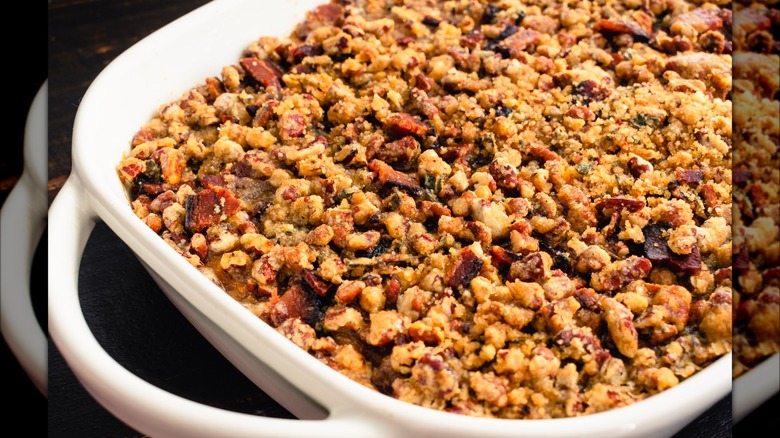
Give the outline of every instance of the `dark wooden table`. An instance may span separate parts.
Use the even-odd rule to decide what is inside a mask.
[[[206,0],[172,0],[166,1],[142,0],[49,0],[48,6],[49,98],[49,203],[71,171],[70,142],[73,120],[81,98],[91,82],[110,61],[140,39],[178,17],[204,4]],[[50,347],[50,381],[56,384],[49,389],[48,432],[49,436],[140,436],[136,432],[121,423],[95,403],[72,376],[56,350]],[[160,352],[156,357],[167,364],[160,369],[134,370],[141,375],[157,373],[161,385],[175,387],[181,375],[165,374],[170,366],[182,366],[181,361],[200,361],[196,355],[205,352],[205,365],[213,370],[224,370],[229,375],[218,383],[244,388],[240,377],[230,374],[230,366],[222,362],[182,319],[176,319],[175,312],[160,296],[149,296],[157,311],[174,319],[174,336],[185,337],[186,348],[174,351],[179,357]],[[154,287],[118,239],[107,229],[99,227],[91,240],[101,239],[101,244],[88,249],[79,279],[94,282],[86,287],[85,296],[95,296],[94,290],[106,286],[100,279],[108,271],[119,269],[139,272],[138,287],[149,287],[151,295],[156,293]],[[726,397],[680,433],[676,437],[731,437],[730,398]],[[30,424],[22,412],[42,409],[42,400],[18,371],[10,377],[21,385],[8,393],[4,385],[4,399],[11,402],[12,410],[6,409],[4,417],[25,427]],[[262,404],[267,402],[270,410],[264,414],[284,417],[285,413],[263,398],[263,394],[248,388],[242,404],[235,399],[242,396],[242,389],[228,395],[234,399],[213,402],[229,404],[228,408],[255,412],[262,411]],[[21,153],[15,149],[0,160],[0,203],[4,200],[21,172]],[[777,421],[768,410],[758,410],[734,429],[734,435],[751,434],[757,425],[776,427]],[[33,75],[21,88],[30,100],[46,75]],[[105,248],[117,255],[113,264],[101,265]],[[121,312],[113,302],[98,302],[115,312]],[[25,111],[13,126],[23,126]],[[187,379],[199,379],[198,374],[184,374]],[[193,398],[208,396],[206,392],[193,394]],[[14,364],[5,352],[3,362]],[[110,341],[114,333],[103,334]],[[179,338],[169,338],[159,342],[170,342]],[[100,319],[99,311],[93,318]],[[154,326],[145,329],[161,329]],[[89,299],[101,300],[98,296]]]

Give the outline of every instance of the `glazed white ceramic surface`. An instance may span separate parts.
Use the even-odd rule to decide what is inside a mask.
[[[47,395],[47,342],[41,327],[35,317],[30,296],[30,276],[33,257],[46,224],[47,201],[47,82],[45,82],[37,93],[28,112],[24,138],[24,166],[21,177],[7,198],[0,213],[0,296],[0,325],[4,339],[26,373],[41,392]]]
[[[474,418],[430,410],[384,396],[348,379],[307,354],[253,315],[194,269],[146,226],[134,216],[114,168],[129,148],[129,141],[160,105],[176,98],[208,76],[218,76],[223,65],[235,63],[243,49],[261,35],[287,35],[308,10],[323,0],[262,1],[250,0],[217,0],[183,17],[138,43],[111,63],[93,82],[80,104],[73,131],[73,172],[49,209],[49,331],[60,352],[86,389],[113,414],[140,432],[154,436],[212,437],[217,436],[335,436],[562,437],[671,436],[731,391],[731,355],[726,356],[680,385],[632,406],[579,418],[527,421]],[[78,302],[77,273],[84,244],[96,221],[103,221],[133,250],[174,304],[210,342],[254,382],[302,420],[273,419],[220,410],[162,391],[125,370],[101,348],[86,325]]]

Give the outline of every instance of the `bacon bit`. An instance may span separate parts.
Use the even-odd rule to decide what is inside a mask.
[[[122,161],[121,165],[119,167],[118,172],[123,180],[126,182],[131,182],[134,180],[146,170],[146,166],[144,161],[133,158],[129,158]]]
[[[519,254],[509,251],[502,247],[498,246],[492,246],[490,249],[491,257],[491,261],[494,266],[503,267],[507,267],[511,265],[515,262],[521,259],[521,257]]]
[[[219,188],[225,188],[225,183],[224,178],[220,175],[206,175],[200,178],[202,184],[204,188],[210,189]]]
[[[330,289],[330,285],[323,280],[318,277],[314,272],[308,269],[302,269],[302,278],[304,287],[308,287],[309,291],[310,291],[320,296],[326,296]]]
[[[593,26],[593,30],[602,33],[610,33],[629,34],[634,36],[637,41],[646,42],[650,40],[652,31],[652,19],[641,11],[635,15],[636,20],[614,20],[602,19],[597,21]]]
[[[298,318],[310,325],[314,326],[321,318],[323,314],[319,306],[315,296],[307,292],[297,284],[291,287],[272,304],[270,314],[271,320],[274,326],[279,326],[285,321],[292,318]]]
[[[750,170],[744,169],[734,169],[732,173],[732,183],[741,185],[747,183],[752,178],[752,174]]]
[[[384,293],[387,303],[394,306],[397,301],[398,295],[400,294],[401,286],[399,278],[397,274],[392,274],[392,275],[385,288]]]
[[[780,304],[780,293],[776,292],[778,290],[766,289],[760,293],[758,297],[758,301],[763,304],[770,305],[775,305]]]
[[[318,46],[307,44],[301,44],[296,46],[291,50],[292,60],[291,64],[296,64],[301,62],[305,57],[322,55],[324,52],[322,46]]]
[[[542,159],[543,161],[547,161],[562,160],[562,158],[556,153],[544,147],[540,146],[531,146],[528,151],[532,155]]]
[[[407,113],[394,113],[386,118],[385,125],[390,135],[398,137],[403,137],[409,135],[413,135],[421,137],[425,136],[429,134],[429,127],[419,119]]]
[[[477,48],[483,40],[484,36],[480,26],[473,29],[467,32],[461,37],[460,42],[461,46],[471,49]]]
[[[441,23],[441,19],[429,15],[425,15],[422,20],[422,23],[426,25],[427,26],[436,27]]]
[[[292,202],[298,199],[298,194],[296,188],[293,186],[289,186],[281,195],[282,199]]]
[[[502,31],[498,36],[493,39],[486,45],[485,50],[493,50],[497,48],[496,46],[503,41],[516,33],[520,30],[518,27],[513,24],[508,24]]]
[[[750,256],[748,248],[744,243],[738,246],[736,254],[733,258],[732,268],[743,274],[750,269]]]
[[[636,178],[639,178],[643,173],[648,172],[653,170],[653,166],[647,161],[636,156],[635,156],[628,160],[627,165],[631,174]]]
[[[403,191],[413,196],[420,196],[424,191],[417,180],[416,176],[405,174],[394,169],[385,162],[374,159],[369,164],[369,168],[377,174],[377,179],[380,184],[398,188]]]
[[[206,228],[217,223],[223,213],[229,216],[236,213],[240,207],[240,200],[236,199],[229,190],[222,188],[203,189],[196,195],[191,195],[187,197],[185,208],[185,227],[192,232],[201,232]]]
[[[702,171],[698,170],[689,170],[677,168],[676,172],[676,176],[678,181],[685,183],[696,183],[702,181],[704,175]]]
[[[506,58],[520,59],[529,47],[539,44],[542,40],[542,34],[535,30],[522,28],[523,29],[513,34],[499,43],[497,46],[497,50],[503,54]]]
[[[592,101],[600,101],[609,96],[610,92],[609,88],[600,86],[596,81],[588,79],[579,83],[573,87],[572,94],[576,96],[583,96],[583,103],[587,104]]]
[[[639,200],[621,197],[612,197],[608,198],[603,198],[595,201],[594,205],[597,210],[601,210],[615,208],[621,209],[624,208],[632,212],[636,212],[645,207],[645,203],[643,201]]]
[[[250,233],[254,234],[258,233],[258,232],[257,228],[253,222],[249,221],[243,221],[237,228],[238,232],[242,234],[246,234]]]
[[[718,29],[723,27],[723,21],[718,10],[700,7],[692,11],[677,15],[670,21],[669,25],[673,27],[676,23],[681,22],[689,25],[700,34],[701,34],[709,30]]]
[[[591,110],[584,106],[574,106],[567,112],[567,116],[574,118],[588,121],[592,121],[596,119],[596,116]]]
[[[466,285],[479,273],[483,265],[483,261],[478,258],[468,247],[462,249],[458,258],[445,275],[445,285],[449,287],[456,288]]]
[[[712,184],[705,184],[701,189],[700,194],[706,206],[711,208],[717,206],[719,198]]]
[[[160,194],[165,191],[165,189],[162,183],[148,178],[143,174],[137,176],[135,181],[138,192],[154,197]]]
[[[344,7],[338,3],[330,2],[319,6],[306,14],[306,20],[301,23],[296,30],[296,35],[302,39],[305,39],[309,32],[315,29],[339,25],[343,19],[345,12]]]
[[[466,143],[464,144],[457,144],[445,146],[438,149],[437,151],[440,157],[447,162],[451,163],[459,158],[463,158],[468,157],[475,154],[476,148],[475,144],[471,143]]]
[[[266,59],[262,60],[252,57],[240,59],[240,64],[252,78],[267,88],[271,86],[280,87],[280,80],[284,73],[278,65],[272,61]]]
[[[265,127],[268,123],[275,115],[274,111],[277,106],[281,103],[276,100],[272,100],[265,103],[262,107],[258,109],[253,118],[252,125],[254,127]]]
[[[754,207],[757,208],[762,208],[766,205],[769,198],[769,195],[763,186],[756,184],[749,186],[748,193]]]
[[[517,186],[518,178],[518,173],[516,168],[508,164],[501,164],[497,161],[493,161],[489,166],[489,172],[490,174],[496,182],[498,186],[505,188],[514,188]]]
[[[652,224],[647,226],[642,230],[645,238],[644,247],[645,254],[650,261],[671,268],[671,269],[688,273],[698,273],[701,269],[701,259],[698,244],[694,244],[693,248],[689,254],[682,255],[674,253],[669,247],[662,235],[664,228],[656,224]]]

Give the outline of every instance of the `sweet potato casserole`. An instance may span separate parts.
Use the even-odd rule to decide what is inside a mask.
[[[583,1],[515,0],[343,0],[317,7],[286,38],[260,37],[237,60],[160,109],[131,141],[132,148],[116,169],[130,192],[133,212],[201,272],[277,331],[330,367],[375,390],[409,403],[466,415],[526,419],[580,416],[631,404],[678,384],[732,349],[731,3],[672,0]]]
[[[733,376],[738,377],[780,350],[780,243],[778,239],[780,219],[780,159],[778,152],[780,141],[780,5],[777,0],[762,2],[739,2],[734,4],[734,105],[737,115],[734,119],[733,196],[735,204],[734,241],[734,347]]]

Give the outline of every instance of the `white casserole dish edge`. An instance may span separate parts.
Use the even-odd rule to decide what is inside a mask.
[[[48,80],[37,91],[26,118],[23,150],[24,158],[24,167],[20,178],[4,203],[0,216],[0,299],[0,326],[3,337],[22,368],[43,395],[47,395],[47,340],[35,315],[30,295],[29,285],[33,259],[46,224],[47,196],[47,112]]]
[[[308,10],[323,0],[296,0],[281,2],[261,2],[250,0],[217,0],[183,17],[141,41],[110,64],[94,81],[79,106],[73,133],[73,173],[49,209],[49,332],[64,358],[87,390],[112,413],[139,431],[154,436],[409,436],[474,436],[478,435],[542,437],[671,436],[731,391],[731,354],[722,358],[680,385],[632,406],[579,418],[527,421],[474,418],[430,410],[384,396],[358,384],[311,357],[253,315],[190,266],[132,213],[115,169],[136,130],[150,118],[159,105],[174,99],[205,77],[218,75],[222,65],[235,63],[243,49],[261,35],[287,35]],[[100,347],[86,324],[78,302],[78,268],[84,246],[95,221],[104,221],[135,253],[175,305],[211,343],[255,383],[302,420],[271,419],[212,408],[162,391],[124,369]]]

